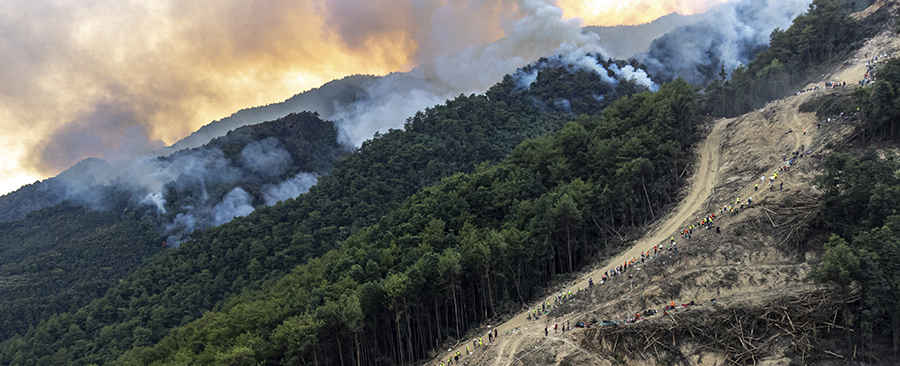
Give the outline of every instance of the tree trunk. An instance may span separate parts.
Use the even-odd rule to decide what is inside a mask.
[[[398,344],[397,345],[399,360],[398,364],[403,364],[403,344],[400,331],[400,324],[399,322],[400,318],[399,311],[395,309],[395,320],[397,340]]]
[[[495,313],[493,307],[493,300],[491,282],[489,274],[490,273],[490,269],[488,266],[485,271],[486,280],[487,280],[488,299],[488,303],[490,311],[490,315],[494,315]]]
[[[488,317],[487,302],[487,298],[486,300],[487,295],[484,276],[482,276],[482,285],[479,292],[481,293],[483,315],[482,319],[486,319]]]
[[[644,183],[644,179],[642,176],[642,186],[648,203],[648,207],[650,211],[651,217],[651,218],[655,218],[655,214],[654,214],[652,206],[648,192]]]
[[[850,358],[852,359],[853,348],[850,330],[850,318],[849,320],[850,313],[849,308],[847,304],[847,298],[846,294],[847,292],[845,286],[841,286],[841,293],[843,313],[845,330],[848,349],[848,353],[852,356]]]
[[[340,340],[340,336],[336,334],[335,337],[337,341],[338,345],[338,350],[339,358],[341,366],[344,366],[343,355],[342,349],[343,350]]]
[[[410,325],[410,320],[411,316],[406,316],[407,334],[407,349],[410,361],[411,361],[416,358],[413,352],[412,341],[414,338]]]
[[[357,366],[361,366],[360,345],[359,346],[358,332],[354,332],[354,338],[356,345],[356,352]]]
[[[896,358],[898,354],[898,350],[900,350],[900,313],[895,310],[892,314],[892,327],[893,349],[892,349],[894,357]]]
[[[459,325],[459,314],[456,295],[455,288],[456,287],[455,283],[451,283],[452,292],[454,305],[454,311],[456,320],[455,322],[455,326],[457,337],[457,339],[460,339],[461,335],[460,336]]]
[[[436,297],[434,300],[435,320],[436,333],[434,339],[432,347],[437,348],[440,344],[441,332],[439,312],[439,308]]]
[[[567,221],[565,226],[566,228],[567,240],[567,244],[568,266],[568,272],[572,272],[572,267],[573,269],[572,262],[571,241],[571,237],[570,230],[568,222]]]

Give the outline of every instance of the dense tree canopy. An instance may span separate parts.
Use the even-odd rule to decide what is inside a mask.
[[[118,359],[117,363],[164,364],[215,364],[237,356],[254,363],[312,364],[315,359],[368,364],[401,364],[421,359],[448,339],[459,338],[466,329],[499,313],[515,309],[553,283],[555,276],[583,267],[593,255],[614,240],[612,231],[633,230],[660,214],[680,186],[678,175],[690,161],[687,149],[694,140],[693,87],[680,81],[664,86],[656,93],[644,93],[615,101],[600,117],[580,116],[553,135],[524,141],[498,165],[482,164],[472,173],[459,173],[418,191],[372,226],[364,227],[322,256],[293,269],[291,273],[263,289],[236,297],[221,309],[174,330],[153,347],[136,347]],[[622,110],[632,111],[624,121]]]

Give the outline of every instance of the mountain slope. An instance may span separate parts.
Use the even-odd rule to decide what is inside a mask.
[[[679,187],[675,171],[687,164],[685,148],[690,145],[695,117],[690,103],[695,89],[682,81],[612,102],[600,119],[582,115],[553,135],[528,140],[518,145],[508,157],[495,166],[481,165],[472,173],[454,175],[421,190],[380,219],[377,224],[360,230],[332,250],[300,267],[273,284],[235,298],[221,309],[175,330],[152,348],[136,347],[117,360],[116,364],[227,363],[240,358],[255,363],[297,363],[317,357],[326,359],[353,358],[365,364],[402,364],[420,359],[447,337],[456,337],[470,325],[508,310],[553,282],[555,277],[585,264],[588,257],[607,244],[611,232],[586,223],[606,218],[597,213],[617,215],[612,225],[622,231],[632,229],[628,221],[652,219],[652,207],[641,206],[644,195],[656,208],[663,207]],[[647,156],[662,158],[650,163]],[[641,197],[636,205],[628,198]]]
[[[93,179],[116,167],[97,159],[83,161],[56,179],[68,179],[70,190],[73,186],[67,175],[92,178],[88,181],[81,180],[82,189],[68,192],[69,200],[32,212],[18,220],[0,223],[0,340],[23,333],[55,313],[75,310],[101,296],[153,256],[162,252],[163,245],[174,243],[173,239],[189,234],[185,227],[176,225],[189,216],[194,217],[192,230],[205,228],[203,218],[211,216],[222,196],[237,188],[247,190],[249,201],[257,206],[264,204],[267,185],[292,181],[288,179],[299,172],[327,173],[336,159],[349,152],[337,142],[337,133],[331,124],[308,113],[290,115],[276,121],[241,128],[198,149],[186,150],[152,162],[156,167],[190,163],[191,170],[183,169],[162,186],[159,205],[143,201],[150,178],[158,179],[159,175],[120,174],[118,178],[104,183]],[[242,154],[248,146],[258,146],[263,141],[285,153],[278,166],[255,166],[246,170],[265,168],[267,173],[239,174],[233,179],[212,178],[240,163]],[[203,216],[204,206],[210,212]]]
[[[516,89],[517,81],[510,77],[483,95],[462,96],[409,118],[405,131],[393,130],[364,143],[357,152],[338,161],[330,174],[322,177],[309,193],[205,231],[141,268],[101,298],[74,313],[59,314],[24,335],[4,342],[0,352],[3,362],[33,362],[51,359],[58,350],[76,365],[109,362],[127,349],[153,344],[172,328],[200,317],[203,312],[223,306],[229,298],[280,278],[297,264],[319,256],[356,231],[375,222],[419,188],[460,171],[473,171],[477,164],[498,160],[522,140],[558,129],[570,116],[551,100],[529,90]],[[565,111],[596,113],[617,97],[647,89],[630,81],[617,82],[614,86],[601,81],[601,76],[581,71],[543,66],[536,68],[538,92],[565,97],[571,102]],[[74,325],[83,331],[62,338],[45,336],[57,333],[56,325],[68,329]]]
[[[815,177],[822,174],[828,153],[854,146],[843,145],[867,126],[849,108],[851,87],[823,90],[791,96],[741,117],[714,121],[700,151],[700,163],[690,179],[690,194],[671,215],[628,249],[551,290],[553,309],[537,320],[520,313],[508,320],[480,328],[469,337],[480,337],[496,329],[502,337],[462,359],[468,365],[496,365],[548,363],[629,364],[633,365],[733,363],[790,364],[803,361],[818,365],[851,358],[854,350],[839,340],[843,334],[833,317],[840,313],[841,300],[832,289],[823,289],[806,276],[823,257],[822,243],[826,241],[819,202],[823,193],[815,184]],[[891,26],[860,49],[843,66],[836,66],[819,81],[864,79],[867,56],[891,54],[900,49],[900,41]],[[785,164],[781,155],[803,150],[812,152],[798,159],[788,172],[780,172],[772,190],[758,176],[768,176]],[[700,229],[689,241],[680,236],[679,231],[716,211],[719,217],[712,223],[715,230]],[[640,260],[626,274],[599,285],[600,274],[636,257]],[[868,355],[859,358],[877,364],[891,361],[887,347],[872,341]],[[644,264],[639,253],[653,252],[654,245],[668,246],[670,236],[677,238],[678,254],[663,250]],[[611,327],[597,326],[600,320],[628,321],[647,309],[659,310],[658,315],[644,316],[638,322]],[[735,213],[717,211],[739,199],[745,204],[750,197],[754,202]],[[554,326],[590,324],[594,327],[564,332],[554,330]],[[556,294],[576,293],[565,305],[557,305]],[[808,105],[819,105],[821,114],[809,113]],[[662,315],[671,301],[679,307]],[[541,308],[541,300],[527,306]],[[588,287],[588,279],[593,279],[595,287]],[[856,147],[865,149],[869,144],[864,142]],[[884,147],[896,151],[894,143]],[[544,327],[549,327],[549,336],[544,335]],[[446,360],[445,353],[435,359]]]

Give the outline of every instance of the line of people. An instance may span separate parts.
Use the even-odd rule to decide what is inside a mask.
[[[663,249],[668,253],[678,254],[678,245],[673,234],[665,248],[662,244],[654,245],[652,249],[641,253],[639,258],[635,257],[601,274],[600,284],[604,284],[613,278],[623,276],[627,273],[629,278],[633,278],[634,273],[629,273],[629,269],[633,269],[636,265],[645,264],[662,254]],[[753,197],[748,198],[745,203],[740,197],[736,197],[729,203],[724,205],[715,212],[708,214],[697,221],[681,229],[680,234],[683,239],[690,239],[696,230],[703,228],[711,230],[715,221],[724,213],[729,213],[733,216],[753,204]],[[526,318],[530,321],[536,321],[560,307],[573,301],[577,295],[594,287],[593,278],[589,278],[588,288],[583,289],[578,287],[574,293],[570,290],[558,293],[552,300],[544,300],[539,307],[535,306],[528,309]],[[774,183],[778,178],[779,172],[783,174],[789,171],[803,155],[808,155],[812,152],[806,149],[806,145],[801,145],[800,151],[792,151],[790,160],[785,152],[782,157],[784,164],[775,169],[769,177],[769,190],[774,189]],[[616,325],[633,323],[658,313],[658,311],[650,309],[637,313],[632,317],[618,321],[604,321],[603,324]],[[473,339],[472,350],[466,345],[466,355],[474,354],[474,350],[483,346],[483,341],[481,337]],[[694,301],[678,306],[672,301],[663,311],[664,316],[670,310],[675,310],[694,305]],[[457,351],[455,355],[451,355],[448,359],[446,365],[458,362],[462,351]],[[497,337],[497,330],[493,329],[493,333],[488,332],[489,344]],[[503,334],[508,335],[522,329],[521,325]],[[563,332],[571,329],[570,322],[566,322],[563,326]],[[577,323],[575,327],[590,327],[592,324]],[[558,333],[559,323],[554,323],[554,333]],[[549,336],[549,327],[545,325],[545,336]],[[760,179],[764,185],[767,178],[764,174]],[[779,182],[779,189],[783,190],[783,182]],[[754,184],[754,190],[759,190],[759,184]],[[445,362],[440,362],[440,366],[445,366]],[[715,231],[720,232],[717,226]],[[804,136],[808,131],[804,130]],[[821,127],[820,123],[817,128]]]
[[[454,353],[452,353],[452,348],[447,351],[451,352],[446,362],[440,361],[436,366],[444,366],[456,363],[458,364],[461,357],[474,354],[474,350],[484,347],[483,337],[473,338],[471,349],[467,342],[465,347],[465,351],[464,355],[461,348]],[[496,328],[487,332],[488,343],[491,343],[498,338],[498,332]]]

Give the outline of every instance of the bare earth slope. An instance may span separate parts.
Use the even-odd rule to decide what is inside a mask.
[[[661,310],[659,314],[626,326],[638,326],[645,322],[678,321],[661,313],[666,305],[696,304],[672,312],[719,313],[745,306],[765,307],[778,299],[814,293],[818,288],[805,279],[816,253],[806,251],[800,237],[815,209],[818,193],[812,183],[831,144],[844,141],[854,132],[855,119],[833,116],[832,122],[819,121],[813,113],[801,113],[798,109],[803,102],[825,94],[847,94],[865,73],[865,56],[900,51],[900,39],[887,30],[868,43],[843,66],[822,77],[822,85],[829,80],[847,80],[847,88],[819,90],[790,97],[738,118],[715,121],[699,150],[699,161],[692,175],[688,194],[670,214],[630,248],[611,260],[579,275],[575,280],[539,301],[529,305],[538,310],[549,301],[551,309],[538,319],[529,319],[527,311],[498,324],[486,325],[473,337],[482,337],[485,346],[473,348],[471,338],[426,364],[437,365],[459,350],[463,355],[458,362],[466,365],[557,364],[655,364],[659,362],[618,353],[614,356],[597,351],[614,345],[604,345],[596,327],[562,332],[563,327],[581,322],[595,325],[598,320],[624,321],[647,309]],[[682,364],[721,364],[734,362],[733,357],[706,347],[687,349],[681,345]],[[712,213],[718,214],[712,225],[720,230],[697,229],[690,240],[681,239],[680,231]],[[673,235],[678,243],[678,254],[664,251],[645,263],[640,263],[640,254],[653,251],[654,245],[666,245]],[[810,152],[797,159],[790,171],[779,172],[772,189],[768,189],[769,179],[784,164],[783,157],[801,149]],[[637,264],[625,274],[599,285],[601,274],[634,258]],[[789,364],[790,358],[777,354],[754,362],[771,365]],[[719,209],[740,199],[744,204],[752,197],[753,203],[733,214]],[[556,302],[557,295],[570,293],[566,301]],[[497,331],[499,337],[490,342],[486,334]],[[588,279],[594,279],[595,286],[588,290]],[[779,342],[773,337],[769,340],[773,345]],[[466,345],[473,351],[466,356]]]

